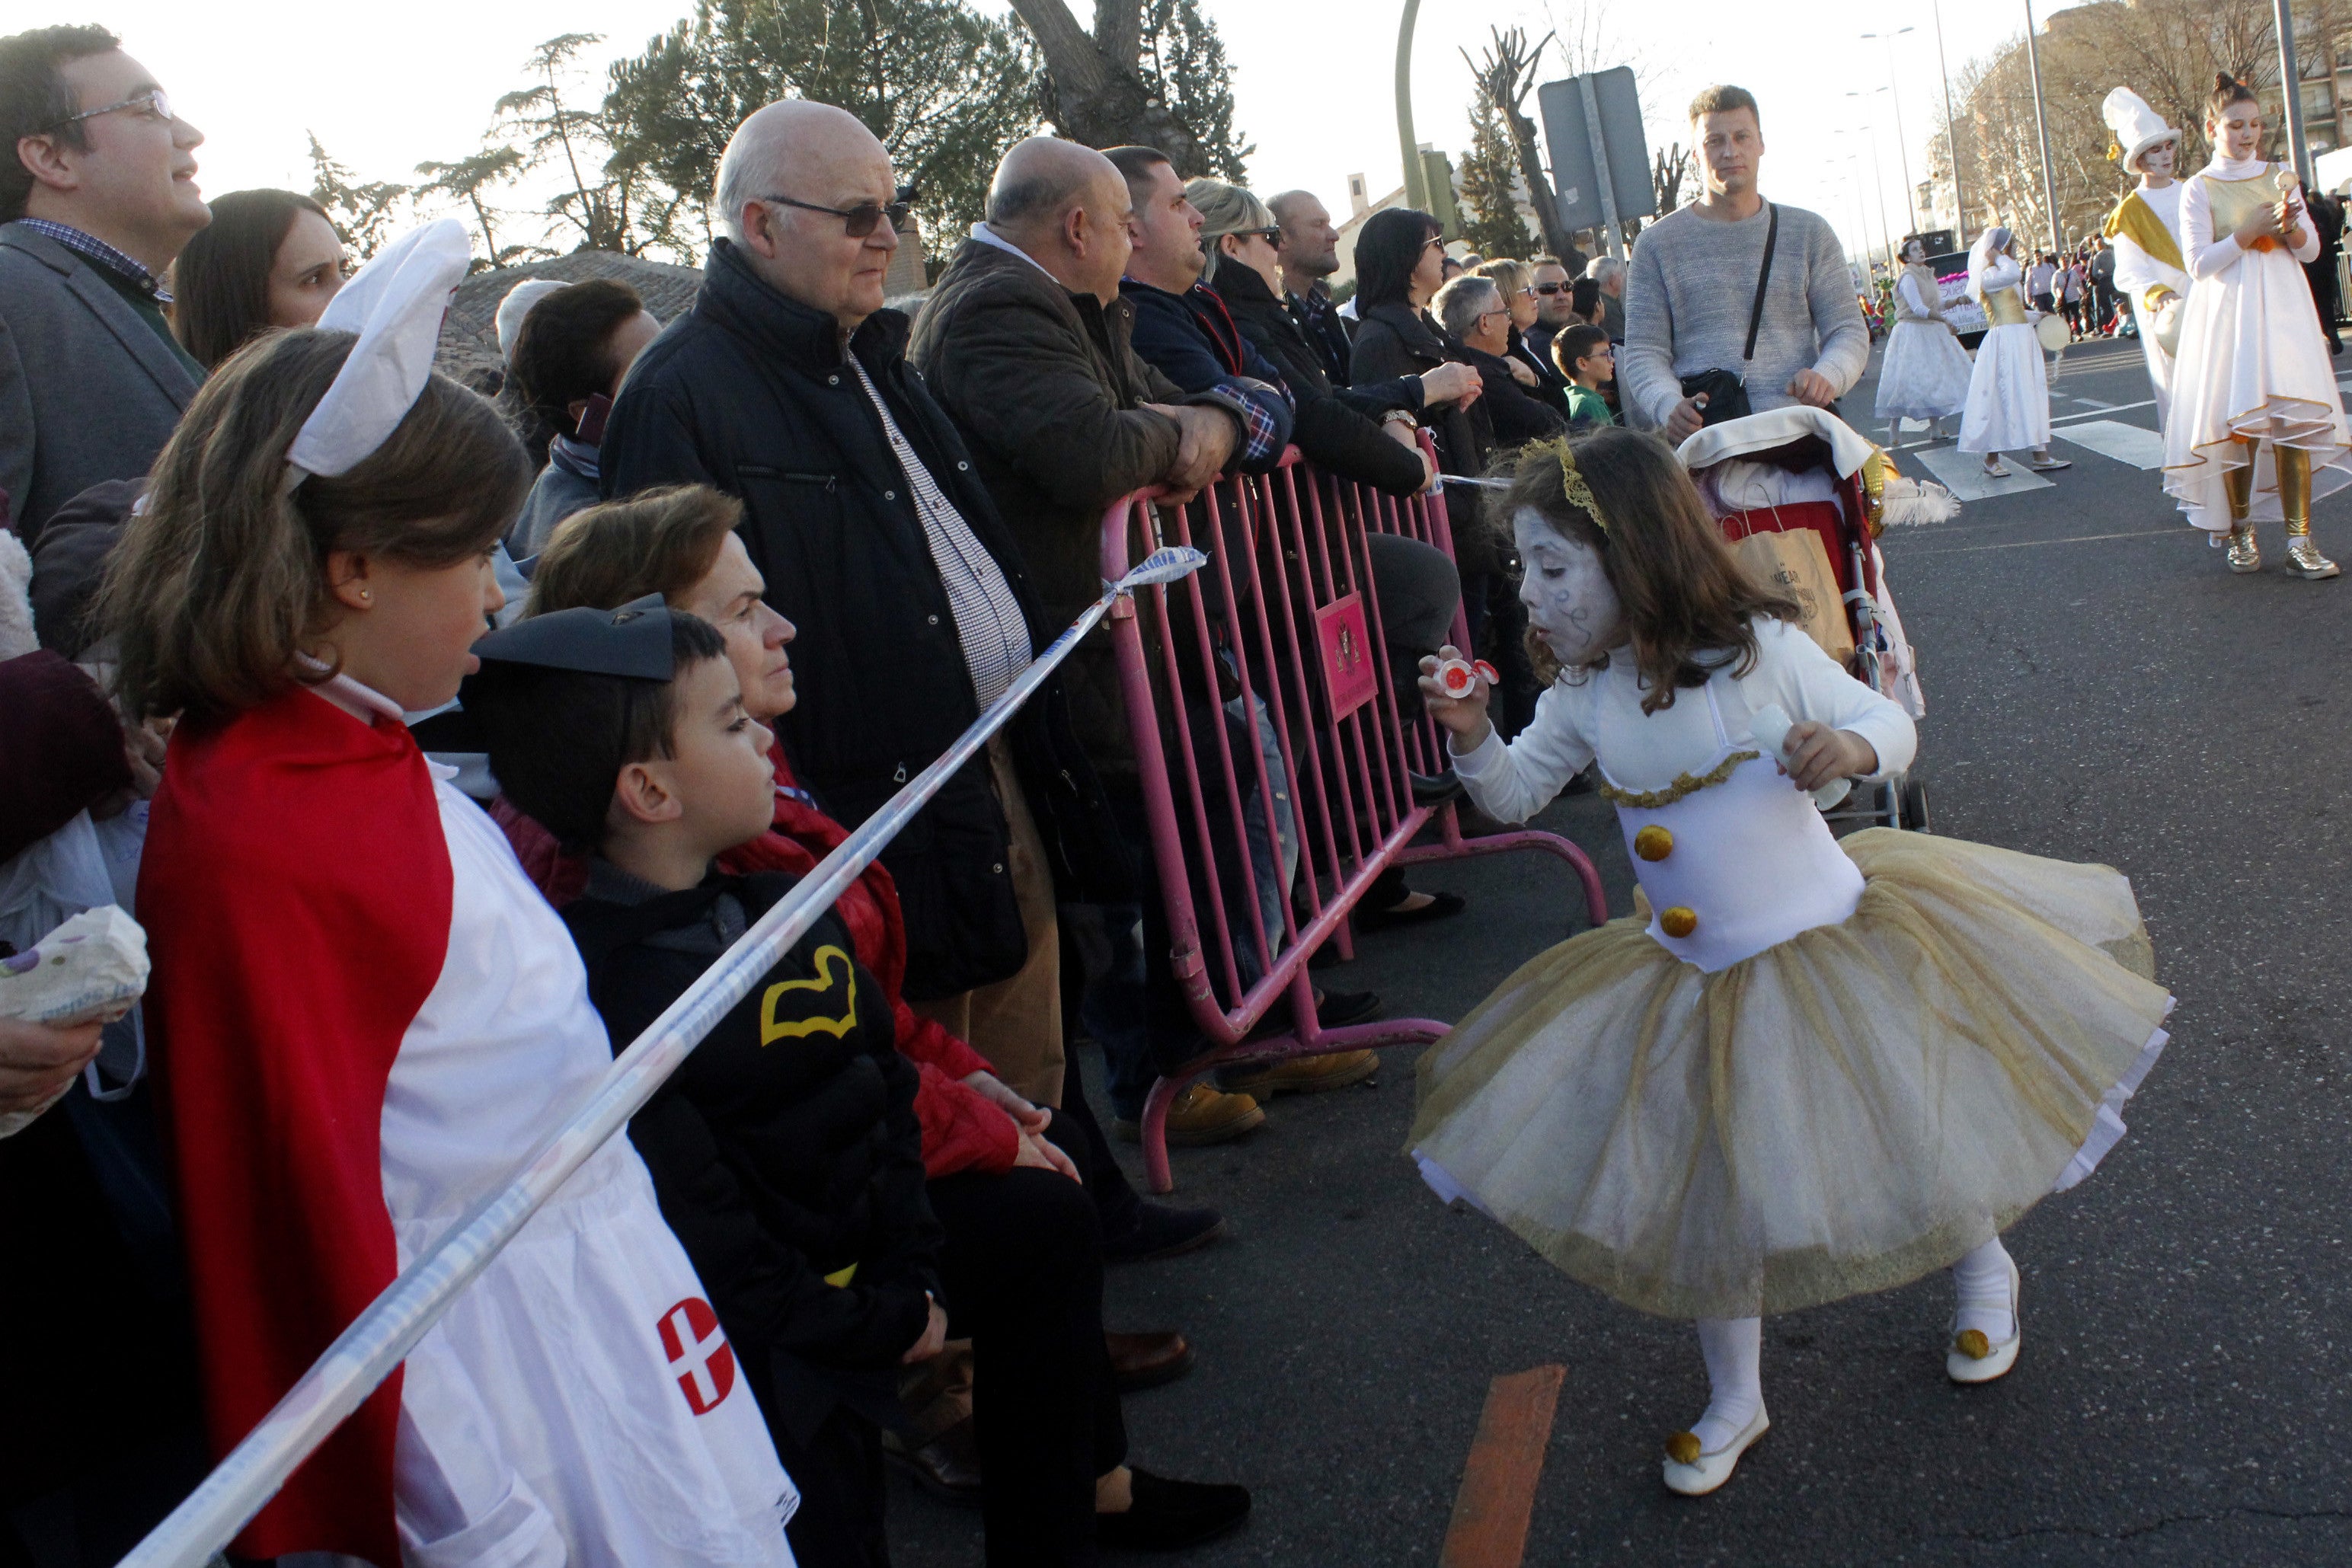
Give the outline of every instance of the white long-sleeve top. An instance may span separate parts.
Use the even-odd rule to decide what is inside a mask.
[[[2023,276],[2021,267],[2015,258],[2004,254],[1995,257],[1971,275],[1971,294],[1980,301],[1986,294],[2001,288],[2019,287]]]
[[[2239,266],[2249,252],[2237,244],[2231,233],[2216,234],[2209,181],[2235,182],[2258,178],[2273,179],[2278,166],[2260,160],[2233,161],[2217,157],[2204,169],[2187,182],[2181,197],[2180,227],[2183,252],[2192,277],[2200,280],[2222,275]],[[2297,228],[2302,243],[2286,248],[2297,263],[2307,263],[2316,258],[2320,246],[2308,214],[2299,210]]]
[[[1702,691],[1685,688],[1672,706],[1646,716],[1640,711],[1643,691],[1628,656],[1581,680],[1566,674],[1541,696],[1531,725],[1507,745],[1492,732],[1476,749],[1454,758],[1455,769],[1476,805],[1497,821],[1524,822],[1597,758],[1612,783],[1633,791],[1664,789],[1681,773],[1704,774],[1722,750]],[[1879,765],[1874,779],[1907,768],[1916,748],[1916,727],[1901,707],[1852,677],[1800,627],[1761,616],[1752,622],[1760,647],[1757,664],[1745,676],[1719,669],[1711,679],[1727,733],[1735,746],[1748,745],[1752,714],[1774,704],[1796,720],[1816,720],[1856,734],[1874,748]]]
[[[1932,315],[1931,303],[1927,298],[1916,277],[1906,270],[1897,277],[1895,287],[1913,316],[1924,318]]]
[[[2190,282],[2188,273],[2152,254],[2126,230],[2119,228],[2110,236],[2116,256],[2115,280],[2116,288],[2132,300],[2135,310],[2144,317],[2152,308],[2151,293],[2161,288],[2186,297]],[[2158,189],[2143,184],[2130,197],[2142,203],[2170,233],[2184,259],[2189,252],[2181,244],[2180,211],[2187,183],[2176,180]]]

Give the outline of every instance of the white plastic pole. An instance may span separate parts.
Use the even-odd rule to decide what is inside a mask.
[[[370,1304],[206,1479],[121,1563],[118,1568],[203,1568],[271,1498],[297,1467],[395,1369],[451,1302],[579,1166],[643,1106],[715,1025],[743,998],[954,772],[973,758],[1120,597],[1140,586],[1176,580],[1204,565],[1207,556],[1189,546],[1155,551],[1114,586],[1032,663],[960,739],[836,848],[757,922],[616,1059],[590,1099],[541,1143],[506,1186],[480,1202]]]

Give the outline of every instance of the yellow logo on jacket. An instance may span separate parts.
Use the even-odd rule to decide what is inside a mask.
[[[826,944],[814,951],[815,977],[781,982],[770,987],[763,997],[761,1014],[761,1044],[764,1047],[783,1039],[803,1039],[821,1033],[841,1038],[856,1026],[855,974],[852,960],[840,946]],[[835,967],[844,993],[843,1011],[839,1017],[816,1016],[784,1021],[776,1019],[778,1007],[788,992],[830,993],[836,983]]]

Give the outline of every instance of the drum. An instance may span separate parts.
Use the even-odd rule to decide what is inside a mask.
[[[2063,350],[2070,345],[2071,336],[2069,328],[2063,317],[2054,313],[2043,314],[2033,327],[2042,350],[2054,352]]]

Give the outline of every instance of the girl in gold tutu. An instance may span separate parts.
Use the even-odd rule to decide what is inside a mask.
[[[1563,667],[1528,728],[1507,747],[1488,725],[1485,685],[1457,702],[1425,677],[1428,711],[1450,730],[1456,769],[1478,806],[1502,821],[1524,821],[1597,758],[1642,883],[1635,915],[1579,936],[1527,963],[1423,1059],[1412,1151],[1441,1196],[1468,1199],[1577,1279],[1643,1311],[1696,1320],[1712,1396],[1705,1416],[1667,1442],[1665,1484],[1685,1494],[1713,1490],[1768,1426],[1759,1380],[1760,1317],[1892,1287],[1951,1266],[1959,1295],[1945,1364],[1955,1382],[1986,1382],[2009,1371],[2021,1343],[2019,1273],[1997,1238],[2044,1195],[2079,1181],[2124,1132],[2118,1111],[2162,1048],[2168,1008],[2127,882],[2117,872],[1883,828],[1833,839],[1808,790],[1904,769],[1916,738],[1904,710],[1853,679],[1791,622],[1797,608],[1745,576],[1671,452],[1639,432],[1608,430],[1528,449],[1501,503],[1524,562],[1529,622]]]

